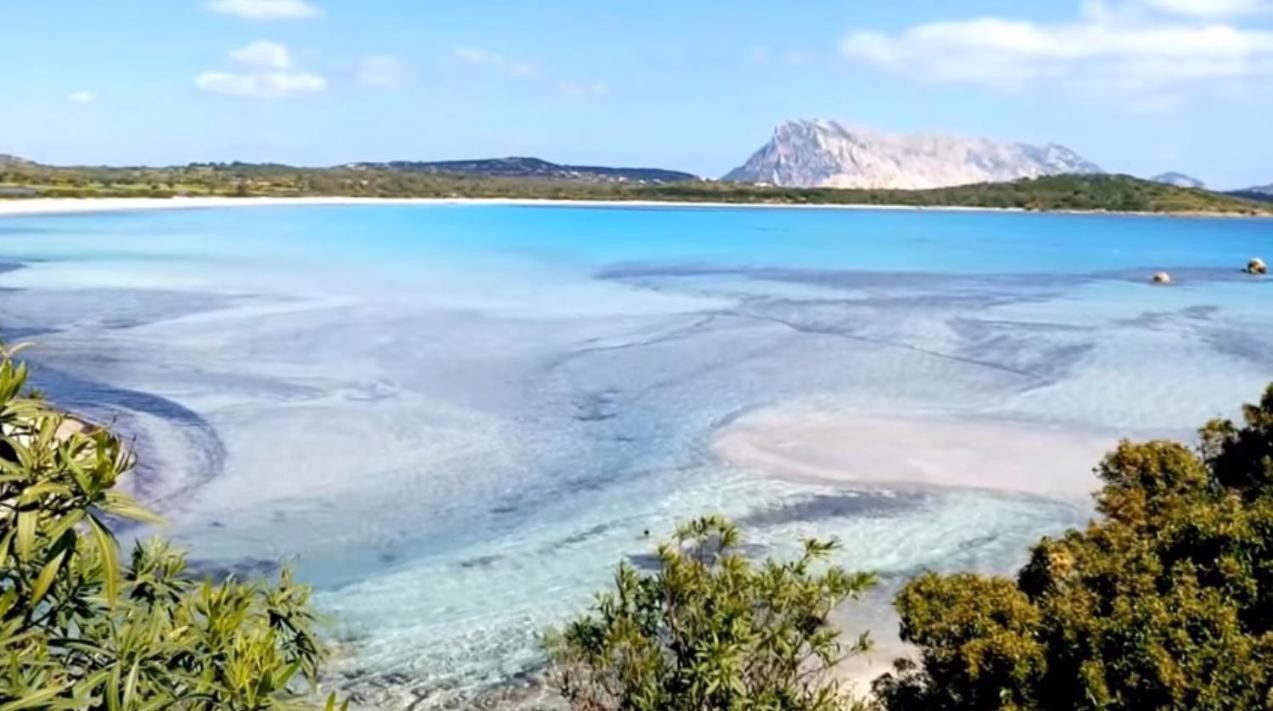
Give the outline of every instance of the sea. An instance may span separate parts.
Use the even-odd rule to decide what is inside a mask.
[[[288,564],[310,585],[336,653],[328,680],[373,708],[462,704],[537,683],[542,633],[585,609],[622,560],[648,569],[654,544],[689,517],[722,512],[743,527],[749,555],[788,557],[806,535],[839,540],[835,564],[878,573],[880,587],[842,612],[845,627],[870,630],[886,650],[897,633],[888,598],[906,578],[927,570],[1012,574],[1038,538],[1083,525],[1093,514],[1091,498],[977,486],[977,471],[958,471],[959,487],[905,483],[801,480],[723,459],[712,442],[735,421],[773,408],[857,417],[1003,424],[1005,439],[1022,428],[1109,438],[1189,437],[1204,420],[1235,415],[1273,379],[1273,281],[1242,273],[1249,257],[1273,258],[1273,220],[921,210],[595,205],[506,205],[476,203],[233,207],[0,216],[0,339],[26,343],[34,384],[63,406],[110,424],[129,438],[141,459],[127,486],[169,521],[157,530],[127,530],[124,538],[160,533],[186,546],[195,568],[212,575],[271,576]],[[905,448],[922,457],[926,440],[912,428]],[[1158,270],[1172,274],[1169,286],[1149,282]]]

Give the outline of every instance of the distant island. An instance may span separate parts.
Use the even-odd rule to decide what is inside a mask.
[[[1055,144],[1039,145],[946,133],[889,133],[824,119],[799,119],[782,122],[775,127],[769,140],[742,165],[726,174],[723,180],[769,184],[784,187],[918,190],[1072,174],[1098,174],[1106,171],[1069,148]]]
[[[205,163],[165,167],[50,166],[6,155],[0,162],[0,199],[126,197],[170,198],[179,196],[274,197],[336,196],[377,198],[518,199],[796,205],[843,205],[1197,214],[1273,215],[1273,204],[1237,196],[1175,186],[1123,175],[1097,174],[1065,174],[928,189],[850,189],[826,187],[806,188],[699,179],[687,173],[664,170],[565,166],[529,158],[433,163],[361,163],[323,168],[244,163]]]

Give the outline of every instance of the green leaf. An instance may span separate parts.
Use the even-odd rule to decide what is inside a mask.
[[[48,537],[52,540],[56,540],[77,524],[84,518],[85,514],[84,510],[75,510],[64,516],[53,526],[48,531]]]
[[[17,547],[18,558],[23,561],[29,560],[34,549],[38,516],[38,510],[19,511],[16,517]]]
[[[108,513],[141,522],[159,525],[165,523],[165,519],[149,511],[134,501],[130,496],[114,491],[106,492],[105,503],[100,507]]]
[[[16,711],[23,709],[43,708],[47,707],[48,702],[52,700],[67,687],[61,686],[42,689],[16,700],[0,705],[0,711]]]
[[[140,660],[134,662],[124,686],[122,705],[125,710],[130,709],[133,705],[133,699],[135,695],[137,684],[140,664]]]
[[[90,513],[87,517],[87,522],[100,555],[103,566],[103,583],[106,600],[113,604],[117,597],[120,578],[116,541],[114,537],[98,519],[95,515]]]
[[[60,483],[46,481],[34,485],[25,489],[19,497],[19,505],[26,505],[34,502],[42,496],[49,494],[57,494],[68,495],[71,493],[68,487]]]
[[[16,529],[10,529],[0,541],[0,570],[5,569],[7,565],[9,551],[16,533]]]
[[[51,587],[55,580],[63,559],[66,554],[66,550],[60,552],[43,567],[32,589],[31,602],[31,606],[37,605]]]

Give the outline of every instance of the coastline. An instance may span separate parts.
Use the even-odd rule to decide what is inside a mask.
[[[514,206],[614,207],[716,209],[728,208],[877,211],[1022,213],[1183,218],[1271,219],[1273,215],[1212,212],[1167,212],[1075,210],[1031,210],[1017,208],[830,203],[809,203],[648,200],[594,200],[527,198],[394,198],[339,196],[261,197],[198,196],[194,197],[110,197],[76,198],[41,197],[0,199],[0,218],[11,216],[74,214],[109,212],[247,207],[412,205],[457,206],[469,205]]]

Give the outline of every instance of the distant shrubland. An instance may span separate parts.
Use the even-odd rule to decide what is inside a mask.
[[[57,167],[21,162],[0,163],[0,197],[124,197],[235,196],[286,197],[315,196],[465,198],[504,198],[687,202],[696,201],[757,204],[893,205],[898,206],[1007,208],[1012,209],[1176,213],[1273,214],[1272,205],[1198,189],[1188,189],[1120,175],[1068,175],[925,190],[894,190],[772,187],[719,181],[681,180],[675,182],[491,177],[403,170],[377,165],[324,168],[300,168],[275,164],[220,163],[155,168],[141,167]]]

